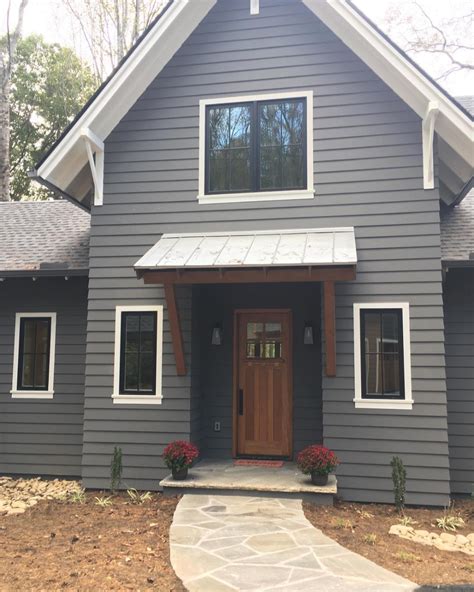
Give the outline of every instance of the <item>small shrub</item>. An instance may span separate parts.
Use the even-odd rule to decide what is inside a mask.
[[[123,465],[122,467],[122,448],[115,446],[112,458],[111,465],[111,486],[110,488],[112,492],[115,492],[120,485],[122,476]]]
[[[469,572],[474,573],[474,562],[470,563],[469,563],[464,566],[464,569],[468,571]]]
[[[70,499],[71,503],[77,504],[81,504],[81,505],[85,504],[86,500],[85,490],[83,489],[78,490],[80,491],[76,491],[71,494]]]
[[[112,505],[112,498],[111,496],[107,497],[103,496],[104,497],[95,497],[95,504],[103,508],[108,507]]]
[[[375,533],[371,533],[366,535],[363,537],[364,542],[373,546],[376,544],[377,539],[377,535]]]
[[[422,561],[422,558],[412,553],[403,551],[399,551],[395,556],[399,559],[405,563],[410,563]]]
[[[418,524],[418,522],[412,518],[404,515],[401,519],[400,522],[401,525],[409,527]]]
[[[395,456],[390,463],[392,468],[392,476],[394,491],[394,495],[395,505],[398,511],[401,513],[403,512],[405,506],[406,484],[406,471],[402,461],[400,458]]]
[[[363,519],[370,519],[374,518],[374,515],[364,510],[361,510],[356,508],[355,510],[358,515]]]
[[[131,504],[140,505],[152,499],[152,495],[151,492],[140,493],[134,488],[127,490],[127,493],[130,499]]]
[[[342,518],[337,518],[334,522],[333,524],[335,528],[343,530],[343,529],[348,530],[352,530],[353,532],[353,527],[350,521],[346,519]]]
[[[445,531],[449,531],[456,532],[460,528],[464,528],[465,524],[464,520],[458,516],[448,514],[450,513],[445,513],[445,515],[441,518],[436,519],[436,523],[437,527]]]
[[[297,465],[303,474],[308,474],[315,473],[322,476],[329,475],[340,463],[335,453],[331,450],[323,446],[317,445],[313,445],[307,447],[300,452],[297,457]]]

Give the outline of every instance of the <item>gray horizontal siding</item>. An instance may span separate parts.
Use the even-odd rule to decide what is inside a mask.
[[[458,494],[469,495],[474,492],[474,296],[474,269],[453,269],[448,272],[445,287],[446,354],[449,444],[452,492]]]
[[[87,279],[71,277],[68,282],[63,279],[38,279],[35,283],[30,279],[7,279],[0,284],[0,473],[12,474],[62,476],[81,476],[82,449],[87,301]],[[15,316],[17,312],[57,312],[57,326],[54,395],[53,400],[11,399],[12,382]]]
[[[392,501],[389,460],[395,453],[402,456],[407,466],[410,503],[447,503],[449,486],[440,255],[438,190],[423,191],[421,123],[414,113],[298,0],[261,0],[261,16],[250,17],[248,0],[221,0],[106,140],[105,206],[93,210],[84,468],[86,485],[106,484],[110,456],[98,444],[108,444],[110,454],[115,443],[123,443],[124,449],[137,443],[156,448],[156,456],[146,454],[146,466],[142,466],[138,453],[131,454],[125,469],[136,483],[152,488],[166,472],[158,455],[171,435],[202,438],[199,425],[210,421],[196,407],[196,390],[205,369],[191,357],[192,293],[182,290],[181,310],[184,320],[185,346],[190,375],[182,379],[175,375],[168,325],[165,319],[164,404],[159,408],[132,409],[122,408],[116,412],[111,402],[113,349],[113,310],[116,305],[164,302],[160,287],[145,287],[135,279],[131,265],[166,232],[180,232],[345,226],[355,226],[359,259],[357,282],[337,285],[337,378],[323,380],[324,442],[335,449],[343,461],[338,473],[340,492],[345,498],[372,501]],[[196,198],[198,191],[198,105],[201,98],[309,89],[314,91],[314,139],[315,199],[310,201],[199,205]],[[407,301],[411,304],[414,410],[402,413],[354,410],[352,303],[368,301]],[[159,433],[152,427],[165,424],[168,431]],[[228,437],[216,445],[228,451]],[[227,430],[230,418],[222,415]]]

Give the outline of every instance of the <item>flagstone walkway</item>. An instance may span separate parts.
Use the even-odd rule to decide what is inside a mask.
[[[344,548],[312,526],[304,516],[301,500],[192,494],[184,496],[177,507],[170,533],[171,562],[175,571],[190,592],[262,592],[271,590],[277,592],[411,592],[419,588],[407,580]]]

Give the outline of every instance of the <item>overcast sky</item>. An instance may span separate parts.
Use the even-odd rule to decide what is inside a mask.
[[[77,28],[74,30],[62,0],[29,0],[29,4],[25,14],[24,27],[24,34],[39,33],[43,35],[47,41],[54,42],[75,47],[76,51],[86,56],[86,51]],[[466,14],[472,7],[474,0],[418,0],[428,9],[430,13],[438,18],[454,16],[458,13]],[[440,80],[441,84],[453,95],[474,95],[474,71],[452,74],[447,80]],[[384,30],[386,26],[385,17],[388,6],[393,4],[395,0],[355,0],[356,4],[373,20]],[[417,54],[414,58],[434,77],[438,77],[441,59],[443,58]],[[0,0],[1,24],[2,31],[5,31],[6,15],[6,8],[9,0]],[[398,4],[408,13],[414,10],[411,0],[397,0]],[[403,32],[400,30],[400,37],[393,40],[403,45]],[[12,15],[19,0],[11,0],[13,9]],[[473,28],[471,38],[467,42],[472,44],[474,33]]]

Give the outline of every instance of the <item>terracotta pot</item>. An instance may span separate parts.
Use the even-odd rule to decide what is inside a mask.
[[[174,480],[176,480],[181,481],[186,479],[188,475],[188,468],[184,468],[179,470],[177,469],[172,469],[172,476]]]
[[[311,480],[314,485],[323,486],[327,485],[328,481],[328,475],[320,475],[313,471],[312,473],[311,471]]]

